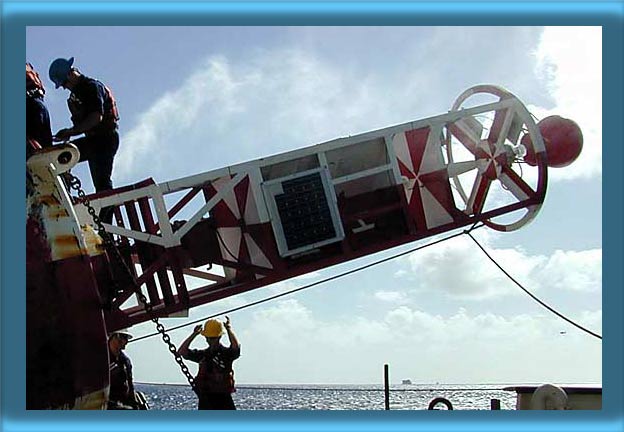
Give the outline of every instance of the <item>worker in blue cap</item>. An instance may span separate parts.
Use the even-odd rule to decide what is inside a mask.
[[[77,68],[73,67],[74,57],[68,59],[60,58],[53,61],[49,68],[49,76],[57,89],[61,87],[70,91],[70,95],[67,101],[71,115],[72,127],[59,130],[54,136],[55,141],[68,141],[72,136],[85,135],[71,142],[80,150],[80,161],[88,161],[92,179],[96,192],[100,192],[112,189],[113,185],[111,178],[114,158],[119,146],[118,122],[119,118],[115,99],[110,89],[98,80],[83,75]],[[104,222],[111,223],[113,215],[112,208],[104,208],[100,211],[99,218]]]

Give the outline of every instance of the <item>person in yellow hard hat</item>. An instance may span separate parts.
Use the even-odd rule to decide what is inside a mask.
[[[234,375],[232,367],[233,361],[240,357],[240,345],[231,328],[230,320],[227,316],[224,324],[215,319],[208,319],[204,325],[197,325],[190,336],[180,345],[178,352],[184,358],[199,364],[198,372],[195,378],[195,390],[198,396],[198,410],[232,410],[236,409],[231,395],[235,390]],[[200,350],[194,349],[189,349],[191,342],[200,334],[205,337],[208,347]],[[220,339],[224,332],[224,327],[231,345],[227,348],[220,343]]]

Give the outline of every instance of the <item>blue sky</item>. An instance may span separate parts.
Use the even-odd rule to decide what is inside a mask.
[[[480,82],[501,85],[519,97],[539,119],[555,113],[575,120],[583,129],[585,141],[582,156],[567,168],[550,170],[547,198],[535,221],[513,233],[501,233],[480,229],[474,235],[528,289],[570,318],[597,333],[602,334],[602,128],[601,28],[479,27],[30,27],[27,31],[27,58],[43,76],[54,131],[69,125],[65,90],[55,90],[47,77],[47,67],[54,58],[75,56],[75,65],[87,75],[100,79],[114,91],[120,112],[121,145],[113,174],[116,187],[151,177],[161,182],[399,123],[445,113],[462,91]],[[407,378],[424,383],[602,382],[602,342],[580,331],[540,307],[493,267],[466,236],[314,288],[229,315],[242,345],[242,357],[234,364],[238,383],[381,383],[384,363],[390,364],[392,382]],[[135,379],[146,382],[185,382],[164,344],[156,337],[130,344],[127,349],[135,366]],[[189,318],[165,319],[165,326],[176,325],[299,286],[415,246],[408,246],[191,310]],[[88,191],[93,190],[86,165],[74,169]],[[193,327],[172,331],[172,339],[179,345]],[[134,326],[136,336],[154,332],[152,323]]]

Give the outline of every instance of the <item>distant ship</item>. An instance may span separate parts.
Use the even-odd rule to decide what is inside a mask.
[[[411,385],[412,383],[413,382],[409,379],[403,379],[402,382],[403,385]]]

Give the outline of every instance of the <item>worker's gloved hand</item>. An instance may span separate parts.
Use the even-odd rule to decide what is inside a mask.
[[[69,139],[73,134],[73,129],[71,128],[66,128],[59,130],[53,137],[54,141],[65,141]]]

